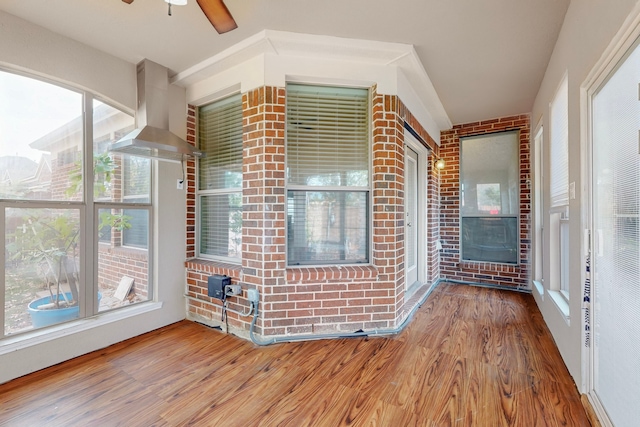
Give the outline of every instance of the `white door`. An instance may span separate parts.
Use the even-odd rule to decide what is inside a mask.
[[[410,288],[414,283],[418,281],[418,239],[419,233],[418,200],[418,154],[408,146],[406,150],[405,163],[405,240],[406,244],[405,249],[406,289]]]
[[[636,48],[593,96],[592,101],[592,230],[593,242],[591,278],[592,282],[592,347],[590,393],[614,426],[637,426],[640,419],[640,179],[640,156],[639,152],[640,106],[638,91],[640,76],[640,49]]]

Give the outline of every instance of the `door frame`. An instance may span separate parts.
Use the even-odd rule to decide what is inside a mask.
[[[405,287],[405,291],[409,290],[418,280],[418,275],[420,262],[418,246],[420,239],[420,230],[418,207],[420,197],[418,187],[419,181],[418,174],[419,154],[408,145],[405,148],[405,183],[404,188],[405,202],[404,206],[405,218]],[[413,247],[413,253],[410,253],[409,247]],[[413,172],[409,173],[412,168]]]
[[[595,337],[594,322],[594,314],[591,308],[594,303],[596,284],[592,281],[591,270],[593,263],[591,257],[594,252],[594,243],[593,181],[594,177],[593,164],[593,139],[592,128],[593,124],[592,105],[593,98],[612,73],[625,58],[638,42],[640,38],[640,2],[634,6],[626,20],[580,87],[580,115],[581,129],[582,175],[585,191],[582,205],[583,213],[583,257],[586,267],[581,269],[582,297],[582,376],[581,391],[585,393],[600,422],[604,426],[613,426],[595,390],[595,347],[592,342]]]
[[[427,279],[427,267],[428,263],[427,256],[427,183],[428,176],[427,169],[429,154],[429,150],[422,144],[418,140],[406,127],[404,130],[404,139],[405,147],[410,148],[417,153],[417,196],[416,205],[417,216],[416,220],[417,230],[417,263],[416,267],[417,271],[417,281],[418,285],[407,287],[406,280],[406,264],[405,267],[405,300],[409,298],[421,284],[425,283]]]

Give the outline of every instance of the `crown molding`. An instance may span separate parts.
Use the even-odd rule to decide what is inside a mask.
[[[329,61],[398,69],[416,94],[415,99],[428,114],[440,130],[450,129],[452,124],[438,96],[436,91],[413,46],[408,44],[395,43],[286,32],[273,30],[264,30],[235,45],[173,76],[170,83],[185,87],[195,84],[258,56],[267,54],[284,58],[296,58],[319,61]]]

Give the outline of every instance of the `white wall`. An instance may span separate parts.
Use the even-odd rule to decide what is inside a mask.
[[[546,197],[543,205],[550,206],[548,194],[549,160],[548,154],[549,130],[549,105],[565,73],[568,73],[569,103],[569,182],[576,183],[576,198],[570,201],[570,304],[570,322],[566,321],[551,298],[536,299],[543,315],[570,372],[579,388],[584,393],[582,371],[582,343],[583,313],[581,309],[583,282],[584,259],[582,248],[586,214],[582,208],[586,195],[584,178],[583,151],[581,143],[580,87],[635,5],[637,0],[598,1],[594,0],[573,0],[567,12],[563,26],[535,101],[532,113],[532,125],[537,125],[541,118],[544,128]],[[545,247],[545,286],[549,284],[549,250]],[[546,222],[544,240],[550,242],[549,225]]]
[[[105,314],[93,319],[81,320],[49,329],[6,339],[0,343],[0,383],[152,330],[185,318],[184,288],[185,220],[186,210],[185,191],[176,189],[176,180],[182,177],[180,165],[175,163],[156,162],[156,177],[154,183],[155,215],[153,228],[155,232],[153,271],[157,303],[137,305]],[[94,92],[132,111],[135,107],[136,66],[41,28],[0,11],[0,66],[36,74]],[[170,126],[172,131],[182,137],[186,136],[186,101],[184,88],[170,87]]]

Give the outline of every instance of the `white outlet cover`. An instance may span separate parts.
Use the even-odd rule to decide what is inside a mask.
[[[571,182],[569,185],[569,193],[570,199],[574,199],[576,198],[575,183],[576,182]]]

